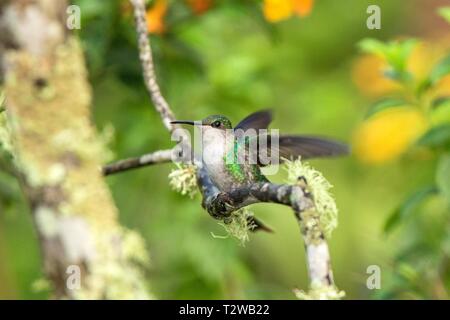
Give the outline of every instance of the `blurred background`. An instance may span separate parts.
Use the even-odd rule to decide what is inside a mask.
[[[444,58],[450,54],[450,25],[444,20],[449,11],[438,11],[447,1],[355,0],[343,2],[330,0],[294,1],[287,6],[282,0],[249,1],[188,0],[184,1],[149,1],[148,18],[159,84],[179,119],[200,119],[211,114],[225,114],[235,123],[250,113],[263,108],[273,108],[275,119],[271,128],[279,128],[281,132],[326,135],[351,143],[354,153],[347,158],[310,161],[331,181],[339,210],[339,225],[329,241],[336,284],[352,299],[448,299],[450,292],[450,167],[449,162],[450,82]],[[254,205],[252,211],[275,230],[274,234],[255,233],[244,247],[233,238],[219,239],[211,235],[225,235],[225,230],[202,209],[200,197],[184,197],[172,190],[168,183],[168,174],[176,167],[172,164],[163,164],[106,177],[120,211],[121,224],[137,231],[145,238],[152,263],[147,271],[148,289],[161,299],[294,299],[293,288],[307,289],[308,283],[303,244],[296,221],[289,208],[272,204]],[[126,0],[97,1],[79,0],[82,20],[78,34],[84,46],[93,93],[93,120],[110,145],[111,161],[173,146],[169,136],[152,106],[143,84],[131,7]],[[0,299],[46,299],[50,293],[43,285],[39,249],[28,208],[15,180],[0,172]],[[376,3],[381,9],[381,30],[368,30],[366,7]],[[371,264],[381,268],[381,289],[367,289],[368,268]],[[272,180],[281,183],[287,175],[281,170]],[[411,81],[398,76],[403,71]],[[399,52],[393,62],[391,52]]]

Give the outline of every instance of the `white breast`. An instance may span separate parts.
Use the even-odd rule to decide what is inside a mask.
[[[223,158],[225,155],[227,150],[226,145],[226,140],[225,131],[208,127],[202,130],[202,146],[203,162],[208,165],[215,165],[223,163]]]
[[[232,133],[229,131],[211,128],[212,127],[202,127],[202,151],[203,163],[210,177],[219,189],[224,190],[229,183],[228,178],[228,173],[225,168],[225,157],[232,147],[234,142]]]

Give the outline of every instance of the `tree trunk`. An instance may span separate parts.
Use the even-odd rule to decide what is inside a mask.
[[[81,48],[77,39],[70,34],[66,27],[66,2],[59,0],[27,0],[5,1],[0,2],[0,49],[3,85],[6,96],[6,117],[11,137],[14,159],[21,185],[30,205],[43,256],[44,270],[52,285],[55,298],[84,298],[93,299],[148,298],[142,267],[148,264],[147,252],[139,235],[120,226],[118,222],[118,213],[100,170],[105,151],[90,120],[91,94]]]

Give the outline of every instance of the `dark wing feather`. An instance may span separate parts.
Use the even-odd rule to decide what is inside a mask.
[[[280,136],[279,141],[279,153],[281,157],[289,159],[293,157],[296,158],[300,156],[304,159],[319,157],[325,157],[345,155],[349,153],[349,149],[346,144],[325,138],[309,136]]]
[[[262,110],[251,114],[238,123],[234,129],[243,129],[241,130],[253,129],[257,130],[262,129],[267,129],[269,125],[272,120],[272,114],[271,110]]]
[[[349,154],[349,147],[344,143],[325,138],[310,136],[279,136],[279,141],[278,150],[272,150],[272,135],[267,141],[268,154],[270,158],[271,150],[279,153],[279,162],[282,162],[282,158],[291,159],[295,159],[299,157],[303,159],[338,156]],[[261,150],[258,143],[258,158],[260,165],[265,165],[260,156]],[[274,144],[273,148],[275,148]]]

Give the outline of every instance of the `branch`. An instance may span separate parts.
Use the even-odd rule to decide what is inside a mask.
[[[154,164],[166,163],[171,161],[173,151],[171,148],[166,150],[161,150],[146,154],[138,157],[125,159],[105,166],[103,168],[103,174],[106,176],[112,174],[146,166]]]
[[[333,278],[328,247],[323,231],[321,230],[318,216],[313,199],[313,195],[308,192],[307,181],[301,177],[296,185],[278,185],[267,182],[254,184],[244,188],[239,188],[229,193],[222,193],[210,179],[201,162],[197,162],[197,184],[203,197],[202,205],[212,217],[226,221],[234,211],[251,204],[261,202],[272,202],[290,206],[293,210],[300,226],[305,243],[308,269],[311,290],[309,295],[303,294],[307,298],[313,298],[324,299],[341,297],[341,293],[335,288]],[[171,134],[176,127],[169,123],[175,118],[167,102],[162,96],[156,79],[149,40],[147,34],[147,27],[145,11],[145,4],[143,0],[130,0],[133,5],[141,61],[146,85],[156,109],[160,113],[162,121]],[[151,164],[160,163],[165,161],[153,161],[157,153],[152,153],[146,158],[152,160],[144,162],[141,157],[125,160],[105,167],[104,172],[106,174],[118,172]],[[190,140],[186,137],[181,138],[190,147]],[[257,227],[265,228],[255,220]]]
[[[161,93],[158,83],[157,83],[150,42],[147,32],[147,27],[145,3],[145,0],[130,0],[133,6],[137,34],[138,38],[139,56],[142,66],[145,84],[156,109],[160,114],[163,123],[170,133],[177,127],[170,123],[175,119],[169,105]]]
[[[293,208],[297,220],[300,225],[305,243],[309,276],[312,287],[334,287],[334,283],[329,254],[328,246],[323,233],[315,224],[308,223],[307,220],[316,218],[307,213],[314,210],[315,207],[312,195],[309,193],[306,180],[302,177],[299,180],[297,185],[273,184],[268,182],[256,183],[250,186],[236,189],[229,193],[220,193],[212,183],[204,169],[200,168],[197,174],[197,179],[203,198],[203,206],[212,217],[226,221],[233,211],[237,210],[245,206],[255,203],[267,202],[276,203],[289,206]]]
[[[173,113],[168,103],[161,93],[161,91],[157,81],[150,43],[147,31],[147,25],[145,5],[145,0],[130,0],[133,7],[138,41],[139,57],[141,62],[145,84],[150,97],[154,105],[156,110],[159,114],[164,125],[171,134],[178,126],[169,123],[175,119]],[[138,157],[121,160],[103,167],[103,174],[108,175],[159,163],[169,162],[171,159],[171,150],[164,150],[146,154]],[[180,130],[180,138],[187,146],[186,150],[190,149],[189,137]]]

